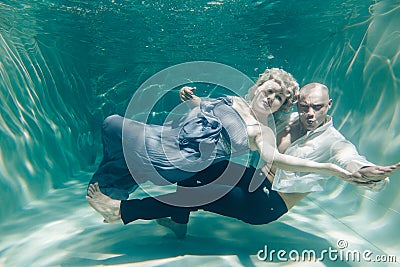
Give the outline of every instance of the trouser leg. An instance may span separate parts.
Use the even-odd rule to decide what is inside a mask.
[[[175,222],[183,224],[188,223],[190,211],[196,210],[200,207],[183,207],[167,204],[159,200],[165,199],[167,200],[171,198],[176,199],[188,197],[187,192],[180,187],[194,187],[198,186],[198,182],[205,184],[210,182],[216,179],[224,172],[226,167],[229,162],[224,161],[215,164],[192,177],[192,178],[179,182],[177,192],[158,197],[158,199],[150,197],[145,198],[141,200],[137,199],[121,201],[121,217],[125,224],[138,219],[146,219],[148,220],[166,217],[170,217]],[[210,187],[211,190],[219,190],[224,188]]]
[[[184,180],[177,183],[178,187],[177,188],[177,197],[187,197],[184,187],[196,187],[200,185],[204,185],[214,181],[220,177],[224,172],[230,162],[226,160],[227,161],[221,161],[212,165],[205,169],[199,172],[189,179]],[[171,214],[171,218],[174,222],[181,223],[185,220],[186,224],[189,220],[190,212],[197,209],[197,207],[192,209],[182,209],[179,214]],[[243,168],[243,165],[235,164],[237,165]]]
[[[282,200],[275,192],[270,191],[270,184],[266,179],[258,189],[253,192],[249,192],[249,185],[254,176],[255,168],[246,168],[245,172],[242,176],[238,184],[234,187],[224,184],[210,184],[205,193],[212,191],[214,192],[228,192],[221,198],[210,203],[189,208],[170,205],[151,197],[140,200],[130,200],[121,202],[121,216],[125,224],[134,220],[141,219],[145,219],[149,220],[166,217],[171,217],[174,222],[181,223],[188,223],[190,212],[200,209],[222,215],[238,219],[251,224],[263,224],[268,223],[278,218],[287,211]],[[189,187],[197,186],[199,181],[201,183],[207,183],[218,177],[223,172],[227,162],[222,162],[199,173],[190,179],[179,183]],[[175,193],[164,195],[168,200],[168,197],[176,198],[183,197],[187,197],[183,189],[180,189]],[[238,168],[243,168],[243,166],[238,166]]]
[[[120,205],[121,217],[124,223],[127,224],[138,219],[142,219],[149,220],[167,217],[174,217],[176,222],[179,223],[184,224],[188,223],[188,218],[187,214],[191,211],[189,208],[182,207],[178,207],[168,204],[164,203],[156,198],[149,197],[142,199],[122,200]]]
[[[218,200],[201,207],[203,210],[238,219],[247,223],[257,225],[262,224],[266,224],[277,219],[287,212],[287,209],[283,201],[276,192],[272,191],[270,187],[272,185],[266,180],[261,184],[262,185],[253,192],[249,192],[248,187],[248,183],[251,179],[244,179],[242,183],[237,186],[222,198]]]
[[[250,193],[240,187],[235,187],[233,189],[220,199],[208,204],[201,207],[205,211],[211,212],[225,216],[238,219],[248,223],[255,224],[262,224],[270,221],[263,219],[266,207],[265,208],[265,204],[267,196],[261,192],[257,191]]]
[[[200,209],[222,215],[238,219],[251,224],[265,224],[275,220],[287,211],[286,207],[284,203],[277,193],[271,190],[271,184],[265,177],[260,170],[256,170],[252,168],[248,168],[247,167],[238,184],[232,188],[231,185],[219,184],[208,185],[211,187],[207,190],[225,192],[232,189],[219,199],[207,204],[196,207],[196,209],[187,210],[187,217],[189,217],[190,211]],[[249,185],[254,178],[260,179],[260,177],[264,177],[264,180],[258,188],[254,192],[249,192]],[[211,168],[203,173],[198,174],[192,179],[199,178],[200,181],[205,173],[208,178],[221,172],[221,169],[216,168],[216,173],[210,172]],[[234,172],[229,175],[238,175]],[[240,165],[238,170],[244,167]],[[222,163],[219,167],[223,167]]]

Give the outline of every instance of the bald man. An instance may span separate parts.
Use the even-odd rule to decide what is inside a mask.
[[[325,85],[318,83],[310,83],[301,88],[297,105],[297,113],[293,113],[289,125],[277,135],[277,139],[278,149],[286,154],[305,158],[320,162],[333,162],[353,173],[359,180],[354,182],[367,186],[371,189],[378,191],[383,189],[388,181],[388,176],[399,166],[376,166],[358,154],[357,149],[338,131],[333,127],[333,119],[327,114],[332,106],[332,100],[329,96],[329,90]],[[308,193],[323,190],[325,182],[329,176],[325,176],[312,173],[298,173],[288,172],[278,169],[275,174],[272,189],[279,192],[289,208],[293,207],[299,200],[305,197]]]

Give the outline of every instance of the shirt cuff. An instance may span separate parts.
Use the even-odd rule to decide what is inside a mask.
[[[345,168],[347,170],[353,173],[357,171],[361,168],[363,167],[376,166],[376,165],[368,161],[364,160],[354,160],[350,161]]]
[[[366,186],[370,189],[369,190],[376,192],[380,192],[384,190],[390,182],[390,180],[388,176],[387,178],[381,181],[368,185]]]

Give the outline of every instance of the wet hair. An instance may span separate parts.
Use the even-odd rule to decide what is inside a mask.
[[[282,105],[278,111],[288,111],[296,104],[298,100],[299,90],[299,85],[296,80],[291,74],[287,72],[282,69],[276,68],[267,69],[263,72],[265,73],[260,74],[258,79],[254,85],[249,89],[246,98],[249,102],[253,99],[256,89],[264,83],[269,80],[273,80],[279,84],[283,90],[286,97],[286,101]]]

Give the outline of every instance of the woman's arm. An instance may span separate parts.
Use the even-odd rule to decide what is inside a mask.
[[[196,89],[196,87],[190,87],[186,86],[180,89],[180,97],[181,101],[186,102],[189,106],[190,108],[194,108],[200,105],[201,99],[201,98],[197,96],[193,93]]]
[[[288,155],[282,154],[276,150],[274,155],[273,164],[279,168],[285,170],[289,171],[306,172],[311,172],[331,175],[339,177],[345,180],[349,180],[352,174],[348,171],[334,164],[330,163],[320,163],[306,159],[296,157]]]
[[[351,179],[351,173],[348,171],[334,164],[330,163],[320,163],[306,159],[296,157],[280,153],[275,146],[275,140],[273,131],[269,128],[263,127],[262,133],[255,135],[255,142],[260,153],[263,159],[268,162],[272,162],[275,166],[281,169],[289,171],[304,172],[311,172],[331,175],[339,177],[345,180]]]

